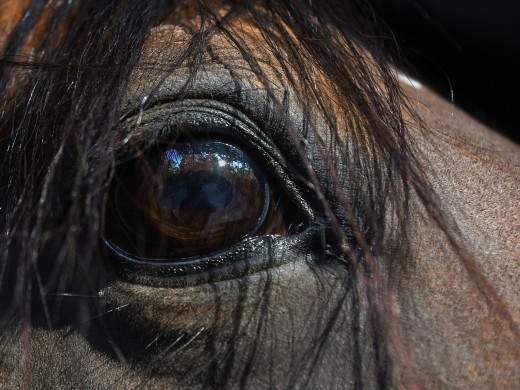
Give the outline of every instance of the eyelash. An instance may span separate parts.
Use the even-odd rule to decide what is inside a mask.
[[[125,250],[111,240],[109,232],[103,238],[107,252],[107,257],[123,276],[133,282],[157,285],[175,286],[236,277],[287,261],[271,255],[274,247],[286,245],[291,241],[300,242],[304,236],[307,243],[312,243],[317,231],[311,227],[314,217],[313,208],[302,196],[296,183],[291,177],[291,172],[273,143],[252,123],[240,118],[241,114],[228,105],[219,102],[209,101],[190,100],[157,106],[145,113],[140,113],[138,121],[148,131],[132,131],[133,136],[127,138],[119,158],[123,165],[154,152],[184,141],[191,141],[199,139],[216,139],[240,146],[261,166],[266,166],[271,175],[271,185],[289,195],[276,202],[291,204],[291,220],[284,243],[279,236],[265,235],[249,236],[236,243],[226,250],[190,257],[155,259],[140,257]],[[270,256],[264,256],[262,246],[269,248]],[[166,115],[168,119],[166,125],[157,126]],[[136,123],[136,118],[128,118],[125,124]],[[151,135],[157,139],[152,143],[144,137]],[[258,234],[266,234],[265,230],[261,229]],[[107,215],[109,219],[114,217],[113,213]],[[113,199],[113,189],[109,199]],[[133,153],[127,152],[133,149]]]

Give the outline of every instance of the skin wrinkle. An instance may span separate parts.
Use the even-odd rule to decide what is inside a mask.
[[[203,388],[206,371],[224,369],[230,375],[223,384],[233,388],[243,385],[252,388],[317,387],[338,388],[378,387],[371,321],[366,286],[350,277],[353,270],[336,264],[329,267],[313,267],[303,253],[291,262],[238,279],[180,288],[164,288],[136,285],[120,280],[110,284],[99,293],[109,308],[125,306],[107,317],[107,323],[116,329],[128,328],[139,336],[152,334],[160,345],[127,364],[119,362],[101,349],[96,348],[93,338],[68,329],[57,330],[35,329],[31,336],[34,354],[29,368],[36,378],[32,388],[144,388],[170,389],[175,382],[178,388]],[[518,341],[503,320],[489,309],[443,234],[427,214],[419,199],[411,197],[410,251],[392,284],[397,298],[396,310],[405,328],[404,337],[424,388],[512,388],[520,382]],[[520,318],[519,267],[520,228],[518,201],[520,197],[519,148],[473,120],[425,88],[415,90],[403,84],[404,93],[416,104],[429,130],[416,125],[416,118],[408,118],[411,141],[424,159],[424,168],[442,202],[462,231],[465,242],[482,272],[496,286],[517,324]],[[123,102],[123,114],[137,110],[163,75],[156,66],[144,67],[134,73]],[[189,89],[205,97],[223,89],[222,85],[235,86],[229,71],[205,57]],[[255,77],[227,41],[217,36],[212,40],[212,52],[228,64],[247,86],[241,92],[248,97],[262,92]],[[167,64],[177,49],[171,47],[186,30],[170,26],[162,26],[153,32],[143,62]],[[0,383],[16,389],[25,387],[19,363],[22,346],[17,338],[1,337],[0,347],[12,353],[0,362]],[[181,72],[170,75],[155,92],[156,97],[175,97],[187,76]],[[276,92],[284,92],[276,86],[287,84],[274,69],[276,61],[260,58],[261,63]],[[390,387],[406,387],[398,357],[394,358]],[[301,107],[290,102],[289,119],[296,129],[301,128]],[[181,335],[180,346],[201,331],[186,350],[168,349]],[[244,34],[243,39],[253,38],[259,55],[266,54],[257,35]],[[317,117],[315,125],[325,133],[325,144],[331,142],[322,118]],[[253,31],[243,21],[236,33]],[[347,176],[347,167],[338,167],[338,175]],[[327,336],[321,341],[316,329],[327,331]],[[322,348],[318,353],[312,346],[323,340]],[[201,376],[188,377],[193,366]],[[327,170],[316,161],[315,171]],[[228,361],[230,351],[235,351],[236,359]],[[159,361],[155,359],[162,351],[167,356]],[[248,369],[248,382],[240,375]],[[363,141],[349,148],[363,147]],[[377,259],[384,264],[385,256]]]

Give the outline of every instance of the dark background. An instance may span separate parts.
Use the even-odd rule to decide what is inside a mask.
[[[395,40],[404,59],[398,60],[401,66],[409,71],[410,76],[421,75],[421,80],[449,99],[452,91],[455,103],[484,123],[520,143],[520,97],[520,76],[520,0],[451,0],[371,0],[379,20],[383,19],[395,34]]]

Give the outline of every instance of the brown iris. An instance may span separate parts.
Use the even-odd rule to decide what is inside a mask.
[[[125,232],[126,249],[145,257],[169,258],[208,254],[228,247],[247,236],[256,234],[264,223],[270,209],[270,191],[266,178],[249,156],[236,146],[221,141],[203,140],[197,142],[179,143],[168,149],[149,156],[139,158],[122,169],[113,193],[114,199],[114,212]]]

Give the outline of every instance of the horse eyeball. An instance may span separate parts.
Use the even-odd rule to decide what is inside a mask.
[[[122,231],[119,235],[127,236],[126,245],[122,245],[123,249],[148,258],[170,258],[210,254],[227,248],[246,237],[256,234],[264,224],[269,213],[271,201],[270,189],[265,175],[248,155],[235,145],[215,140],[200,140],[195,142],[177,143],[166,150],[138,158],[122,168],[113,191],[114,214]],[[115,234],[110,239],[122,242]]]

